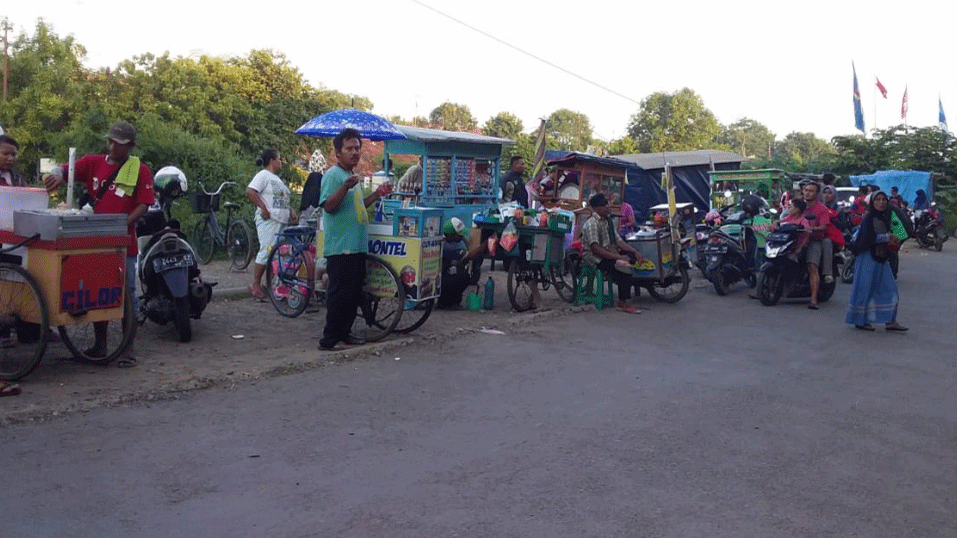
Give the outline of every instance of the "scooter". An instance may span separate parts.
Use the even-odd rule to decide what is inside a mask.
[[[765,261],[758,273],[756,286],[758,297],[765,306],[773,306],[782,298],[809,298],[811,294],[810,283],[806,260],[798,258],[795,251],[802,233],[806,233],[801,226],[791,223],[782,223],[778,229],[769,235],[765,248]],[[819,267],[819,289],[818,298],[819,302],[827,302],[836,290],[836,281],[825,282],[823,268]],[[833,270],[837,266],[839,254],[835,254],[830,262]]]
[[[703,277],[707,279],[708,258],[705,253],[708,241],[712,231],[720,227],[722,223],[729,215],[733,206],[728,205],[718,209],[712,210],[707,214],[702,222],[695,225],[696,254],[694,262],[701,272]]]
[[[706,276],[712,283],[718,295],[723,296],[727,294],[730,285],[740,280],[746,280],[750,288],[756,285],[755,274],[758,268],[758,255],[757,238],[752,225],[754,217],[767,209],[767,203],[757,197],[747,197],[741,204],[742,210],[734,213],[725,220],[725,224],[711,231],[704,250],[708,264],[705,271]]]
[[[185,174],[172,166],[159,170],[154,180],[154,189],[158,196],[158,201],[138,223],[137,232],[141,255],[137,271],[142,291],[139,307],[139,317],[141,325],[147,319],[161,325],[174,321],[180,342],[189,342],[192,337],[191,318],[198,320],[211,298],[214,282],[204,282],[201,277],[196,255],[186,236],[180,229],[179,221],[171,218],[170,209],[173,201],[187,191]]]
[[[928,209],[915,211],[913,215],[913,220],[915,232],[915,238],[920,248],[929,248],[933,247],[936,251],[941,251],[943,243],[948,237],[943,228],[943,223],[935,204],[932,204]]]

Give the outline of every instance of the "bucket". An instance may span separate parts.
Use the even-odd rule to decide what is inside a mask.
[[[478,311],[481,309],[482,301],[482,296],[477,293],[473,292],[467,296],[467,307],[469,311]]]

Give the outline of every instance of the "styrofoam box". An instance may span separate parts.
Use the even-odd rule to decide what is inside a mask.
[[[14,211],[14,233],[22,237],[30,237],[39,232],[41,240],[51,241],[66,237],[115,236],[128,235],[127,214],[96,214],[80,212],[67,214],[53,210],[39,210],[21,211]]]
[[[16,187],[0,186],[0,229],[14,231],[14,220],[13,213],[17,210],[42,210],[47,208],[49,203],[49,199],[47,191],[42,188]]]

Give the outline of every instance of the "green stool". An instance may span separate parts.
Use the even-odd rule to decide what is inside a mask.
[[[613,282],[605,277],[604,273],[599,269],[583,263],[577,279],[574,304],[577,306],[581,304],[594,304],[598,310],[614,304],[613,293]],[[607,292],[605,285],[607,282]]]

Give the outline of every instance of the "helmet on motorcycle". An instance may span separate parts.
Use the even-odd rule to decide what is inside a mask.
[[[763,209],[768,207],[766,200],[756,195],[747,195],[741,202],[741,210],[753,216],[759,214]]]
[[[169,195],[176,195],[187,192],[187,180],[185,174],[178,168],[174,166],[165,166],[158,171],[154,176],[154,191]]]
[[[720,211],[716,209],[713,209],[706,214],[704,221],[707,223],[712,223],[716,225],[721,225],[722,219]]]

